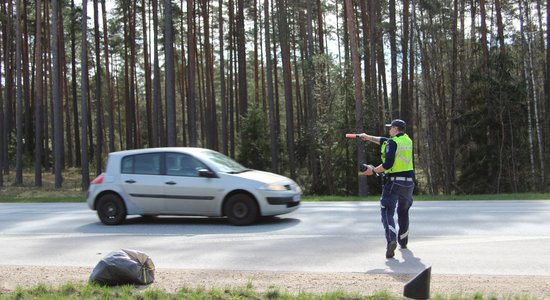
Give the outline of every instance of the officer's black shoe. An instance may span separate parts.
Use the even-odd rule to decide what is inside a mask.
[[[397,242],[391,242],[387,244],[386,258],[393,258],[395,254],[395,250],[397,247]]]
[[[407,244],[403,244],[401,243],[399,244],[401,249],[407,249]]]

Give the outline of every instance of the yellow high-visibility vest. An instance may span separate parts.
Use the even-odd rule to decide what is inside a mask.
[[[413,159],[413,142],[407,134],[402,135],[391,138],[397,145],[397,150],[396,150],[394,163],[391,169],[384,171],[388,174],[394,173],[414,170]],[[387,141],[382,144],[381,149],[381,156],[382,162],[385,162],[386,158],[385,156]]]

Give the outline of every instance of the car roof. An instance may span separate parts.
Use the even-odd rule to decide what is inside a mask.
[[[182,153],[195,154],[206,151],[213,151],[205,148],[193,147],[160,147],[158,148],[149,148],[137,149],[118,151],[109,153],[110,156],[124,156],[129,155],[149,153],[162,152],[177,152]]]

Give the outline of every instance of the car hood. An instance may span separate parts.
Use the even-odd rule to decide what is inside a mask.
[[[246,172],[235,174],[230,174],[233,176],[244,178],[255,181],[263,183],[289,183],[293,182],[292,180],[284,176],[264,171],[255,170],[251,170]]]

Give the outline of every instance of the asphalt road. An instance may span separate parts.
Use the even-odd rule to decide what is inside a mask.
[[[379,213],[379,204],[374,202],[318,203],[303,203],[302,207],[293,213],[273,218],[265,218],[257,225],[242,227],[230,226],[224,219],[210,218],[161,217],[153,219],[130,217],[124,225],[106,226],[100,223],[94,211],[89,210],[84,203],[34,204],[0,204],[0,265],[80,266],[93,268],[101,258],[116,249],[127,248],[143,251],[151,257],[157,268],[185,269],[330,272],[355,272],[377,274],[387,273],[414,274],[431,265],[434,274],[527,275],[550,276],[550,201],[439,201],[435,202],[415,202],[411,210],[411,221],[409,249],[397,250],[395,259],[385,259],[385,243]]]

